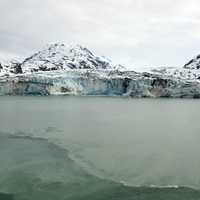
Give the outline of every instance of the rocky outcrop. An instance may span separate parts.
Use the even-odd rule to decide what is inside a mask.
[[[22,71],[25,72],[51,71],[60,70],[81,69],[91,69],[95,70],[100,69],[114,69],[118,66],[115,66],[107,59],[103,57],[97,56],[89,50],[86,48],[79,45],[73,46],[67,46],[63,44],[53,44],[48,46],[44,49],[40,51],[29,57],[22,62]]]
[[[0,63],[0,76],[7,75],[7,76],[19,74],[24,73],[22,72],[21,63],[19,61],[15,60],[10,60],[12,61],[8,61],[4,62],[6,61]]]
[[[184,68],[189,69],[200,69],[200,55],[197,55],[196,57],[192,59],[187,63],[184,65]]]
[[[107,59],[97,56],[86,48],[80,46],[68,47],[62,44],[53,44],[29,57],[22,62],[13,61],[0,65],[0,95],[94,95],[117,96],[144,97],[159,97],[182,98],[200,98],[200,70],[198,67],[200,56],[198,56],[187,64],[182,68],[169,68],[165,67],[153,69],[148,72],[139,73],[139,72],[125,70],[125,68],[119,65],[115,66]]]

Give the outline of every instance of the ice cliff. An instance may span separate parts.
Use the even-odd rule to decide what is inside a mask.
[[[73,47],[62,44],[53,44],[29,57],[22,62],[13,61],[7,64],[3,63],[0,64],[0,94],[3,95],[95,95],[118,96],[145,97],[167,97],[190,98],[200,98],[200,80],[199,57],[197,57],[188,63],[182,68],[161,68],[153,69],[148,72],[139,73],[139,72],[125,70],[121,65],[116,66],[109,60],[103,57],[97,56],[88,49],[78,45]]]

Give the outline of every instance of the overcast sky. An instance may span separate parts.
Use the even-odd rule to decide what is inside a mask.
[[[200,53],[200,0],[0,0],[0,56],[5,58],[16,57],[25,57],[42,48],[48,43],[61,42],[67,44],[80,44],[87,47],[95,52],[99,55],[103,55],[111,59],[116,63],[120,63],[133,68],[139,68],[149,66],[182,66],[192,57]]]

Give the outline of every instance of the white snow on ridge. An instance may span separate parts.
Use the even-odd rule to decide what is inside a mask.
[[[136,72],[132,70],[128,70],[122,66],[113,65],[111,61],[103,57],[97,56],[87,49],[79,45],[73,46],[66,46],[63,44],[53,44],[29,57],[21,63],[16,61],[6,62],[2,62],[0,66],[0,95],[95,95],[118,96],[145,97],[198,98],[200,98],[200,70],[199,65],[200,57],[198,56],[185,65],[183,68],[167,67],[163,67]]]
[[[184,66],[185,69],[200,69],[200,55],[197,55],[196,57],[191,60],[186,64]]]
[[[17,74],[36,74],[40,73],[45,77],[48,73],[46,72],[58,73],[60,74],[66,71],[82,71],[89,71],[91,74],[93,70],[101,76],[105,76],[104,71],[113,71],[117,70],[123,72],[129,72],[126,68],[120,65],[115,65],[108,59],[104,57],[97,56],[86,48],[79,45],[69,45],[59,44],[55,43],[57,44],[52,44],[40,51],[27,58],[22,62],[14,60],[8,61],[0,58],[0,76],[14,76]],[[184,66],[180,68],[176,67],[142,68],[138,73],[142,74],[144,72],[160,76],[160,77],[167,78],[179,79],[193,81],[200,81],[200,55],[198,55]]]
[[[114,66],[111,62],[111,61],[103,57],[100,57],[95,55],[90,51],[86,48],[83,47],[79,45],[71,46],[67,46],[63,44],[53,44],[48,46],[48,47],[26,59],[24,61],[21,66],[24,73],[29,72],[46,71],[50,71],[64,69],[62,70],[79,69],[94,69],[92,70],[101,69],[114,69],[118,66]]]
[[[150,70],[150,73],[157,74],[157,75],[170,77],[178,79],[183,79],[192,81],[193,80],[198,80],[200,76],[200,70],[198,69],[191,69],[176,67],[161,67],[159,68],[154,68]]]
[[[167,67],[147,68],[142,72],[147,72],[149,73],[158,75],[162,77],[167,77],[177,79],[187,80],[192,81],[199,81],[200,79],[200,55],[197,56],[191,60],[186,64],[182,67]]]
[[[0,76],[10,76],[15,75],[18,71],[17,72],[18,68],[18,67],[20,63],[19,61],[14,59],[10,60],[1,59],[0,62]]]

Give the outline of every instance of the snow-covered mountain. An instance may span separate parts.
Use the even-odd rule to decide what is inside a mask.
[[[151,73],[156,74],[162,76],[174,78],[178,79],[191,80],[191,81],[194,80],[194,81],[198,79],[200,79],[200,69],[190,69],[178,67],[157,67],[159,68],[154,68],[150,70]]]
[[[87,49],[78,45],[74,46],[66,46],[63,44],[53,44],[29,57],[22,62],[15,61],[0,63],[0,95],[56,95],[60,94],[69,95],[100,95],[113,96],[111,95],[138,97],[165,97],[200,98],[200,70],[199,66],[200,56],[198,56],[181,68],[169,67],[156,68],[145,72],[138,72],[125,70],[125,68],[119,65],[117,66],[113,65],[111,61],[103,57],[97,56]]]
[[[200,55],[198,55],[187,63],[182,67],[161,67],[150,69],[149,72],[155,74],[162,76],[174,78],[178,79],[182,79],[190,81],[200,80]]]
[[[80,69],[89,69],[93,70],[106,69],[111,70],[117,68],[117,66],[114,66],[111,62],[111,61],[103,57],[97,56],[89,50],[86,48],[79,45],[73,46],[67,46],[63,44],[51,44],[53,45],[49,45],[44,49],[25,59],[21,65],[22,71],[26,73],[27,72],[49,71],[59,70]]]
[[[200,69],[200,55],[198,55],[192,59],[187,63],[184,65],[184,68],[187,69],[196,69],[196,70]]]
[[[3,58],[0,62],[0,76],[4,75],[8,76],[22,73],[21,64],[19,61],[12,59],[14,60],[3,60]]]

